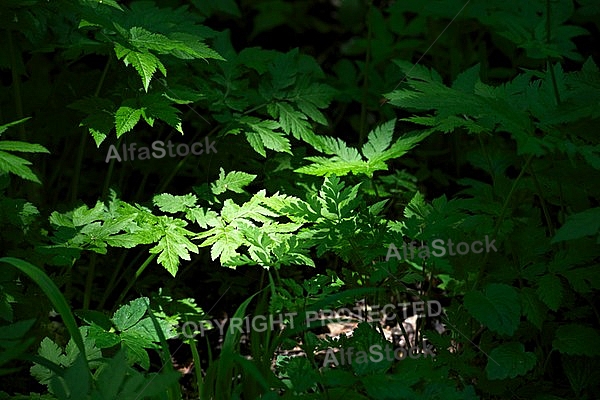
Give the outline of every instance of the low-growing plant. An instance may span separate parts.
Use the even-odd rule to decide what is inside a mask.
[[[600,114],[600,73],[595,40],[599,34],[598,7],[588,0],[375,2],[371,1],[203,1],[5,1],[0,7],[0,20],[6,40],[0,44],[0,261],[0,398],[79,399],[318,399],[506,399],[592,399],[598,388],[600,318],[595,298],[600,288],[597,271],[600,254],[599,145],[595,130]],[[393,326],[377,312],[333,338],[324,333],[325,322],[305,318],[322,310],[359,306],[366,312],[379,304],[436,300],[444,307],[439,317],[414,315],[414,332],[406,332],[404,317]],[[261,330],[223,330],[220,344],[209,316],[225,321],[275,314],[287,316]],[[390,329],[409,348],[428,348],[426,356],[379,360],[368,355],[372,348],[393,350]],[[431,243],[473,243],[485,237],[496,251],[430,254]],[[157,142],[176,150],[177,157],[150,156]],[[197,141],[212,149],[201,156],[190,150]],[[343,363],[323,363],[336,350]],[[185,383],[181,371],[192,369],[192,384]],[[390,256],[390,245],[412,252]],[[365,355],[362,360],[343,356],[351,353]]]

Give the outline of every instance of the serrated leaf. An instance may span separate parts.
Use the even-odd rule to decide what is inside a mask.
[[[533,323],[537,328],[541,330],[545,315],[547,310],[544,305],[540,300],[536,293],[530,288],[522,288],[520,294],[523,313],[531,323]]]
[[[187,260],[191,260],[189,252],[198,253],[198,247],[188,240],[187,236],[192,236],[193,233],[181,227],[186,224],[182,221],[175,221],[170,217],[165,219],[161,219],[163,227],[163,236],[155,247],[150,249],[150,253],[155,254],[159,254],[157,261],[166,268],[168,272],[175,276],[180,263],[179,259]]]
[[[122,346],[126,349],[127,359],[130,365],[137,363],[146,370],[148,370],[150,365],[150,361],[148,353],[145,348],[152,344],[147,341],[137,333],[127,331],[120,335]]]
[[[19,120],[14,121],[1,125],[0,126],[0,136],[10,127],[15,126],[24,122],[30,119],[31,119],[31,117],[27,117]]]
[[[191,220],[199,224],[201,228],[205,229],[209,226],[213,227],[217,225],[218,221],[218,214],[211,210],[206,210],[206,212],[203,208],[197,207],[195,208],[190,208],[187,212],[186,217]]]
[[[117,111],[115,115],[115,122],[117,138],[121,136],[125,133],[129,131],[137,124],[140,119],[142,115],[142,110],[126,106],[121,106]]]
[[[547,274],[541,277],[536,292],[541,300],[553,311],[557,311],[562,301],[562,295],[563,291],[562,284],[560,280],[556,275],[551,274]]]
[[[378,155],[382,154],[390,145],[392,140],[394,127],[396,120],[394,119],[378,126],[369,133],[368,140],[363,147],[362,150],[363,155],[369,160],[374,159]]]
[[[235,171],[229,172],[226,176],[224,169],[221,167],[220,172],[219,179],[211,184],[211,188],[212,192],[216,195],[222,194],[228,190],[238,193],[244,193],[243,187],[251,183],[258,175],[254,175],[242,172]]]
[[[96,346],[100,348],[109,348],[114,346],[121,342],[120,341],[119,337],[116,333],[110,332],[101,327],[94,323],[92,323],[89,328],[89,337],[94,340]]]
[[[426,130],[424,131],[419,131],[406,134],[393,143],[391,147],[383,152],[379,156],[375,155],[370,161],[373,163],[384,161],[401,157],[407,153],[433,132],[432,130]]]
[[[120,307],[115,313],[112,319],[111,319],[117,328],[121,331],[127,330],[134,325],[143,317],[147,310],[147,306],[149,299],[145,297],[141,297],[132,301],[128,304]]]
[[[165,193],[154,196],[153,200],[153,204],[158,207],[161,211],[171,213],[185,212],[190,208],[194,207],[197,201],[197,197],[193,194],[189,194],[181,196],[176,196],[169,194]]]
[[[305,101],[299,99],[296,103],[299,109],[310,118],[314,121],[322,125],[327,125],[328,123],[326,118],[324,114],[311,102]]]
[[[247,117],[239,121],[245,124],[250,130],[245,132],[246,137],[251,146],[260,154],[266,157],[265,148],[280,152],[285,152],[291,154],[291,148],[289,140],[285,137],[283,133],[274,131],[280,127],[276,121],[268,120],[259,121],[257,118]]]
[[[291,105],[287,103],[278,102],[268,107],[273,110],[272,116],[275,118],[279,117],[279,123],[286,134],[292,133],[297,138],[308,139],[313,133],[310,125],[306,120],[306,116],[303,114],[293,109]]]
[[[54,342],[49,337],[45,337],[40,344],[40,347],[38,351],[38,355],[60,366],[64,366],[65,356],[62,349]],[[41,384],[48,385],[54,373],[48,369],[39,364],[36,364],[29,369],[31,373]]]
[[[365,174],[371,178],[374,172],[380,170],[387,170],[386,161],[403,156],[433,131],[425,131],[407,135],[397,140],[390,148],[395,120],[391,120],[377,127],[370,132],[368,141],[363,147],[362,151],[367,160],[363,160],[357,149],[347,146],[345,142],[339,138],[319,137],[319,142],[322,151],[333,156],[329,158],[323,157],[306,157],[305,159],[314,163],[301,167],[294,171],[318,176],[333,175],[343,176],[350,173],[357,174]]]
[[[38,144],[33,143],[29,143],[17,141],[0,141],[0,150],[11,151],[27,152],[34,153],[50,153],[46,148]]]
[[[219,257],[222,264],[226,264],[231,259],[238,256],[237,249],[245,243],[244,237],[240,231],[231,226],[228,226],[224,228],[213,228],[211,233],[216,233],[214,237],[203,242],[201,246],[204,246],[212,244],[211,253],[211,259],[215,260]]]
[[[174,44],[169,38],[161,34],[153,33],[141,27],[136,26],[131,28],[129,32],[130,33],[129,42],[138,49],[146,49],[155,50],[161,53],[167,53],[173,48]]]
[[[91,210],[85,205],[79,207],[73,211],[72,218],[73,226],[77,227],[82,226],[88,225],[95,221],[103,220],[105,213],[105,206],[101,201],[97,201],[96,205]]]
[[[524,375],[534,367],[537,361],[534,353],[529,352],[525,352],[524,347],[522,343],[511,342],[502,344],[490,352],[486,368],[487,377],[491,380],[497,380],[510,378],[514,378],[518,376]]]
[[[199,36],[181,32],[170,33],[169,38],[173,41],[169,52],[176,57],[183,59],[191,59],[195,58],[204,59],[214,59],[224,61],[225,60],[219,53],[212,49],[205,43],[198,39]]]
[[[490,284],[485,287],[483,292],[477,291],[471,291],[466,293],[464,297],[464,303],[468,312],[480,322],[491,330],[498,333],[510,336],[515,332],[519,324],[521,311],[517,292],[513,287],[503,284]]]
[[[127,67],[130,63],[135,68],[142,81],[144,89],[147,93],[150,81],[156,70],[159,69],[164,76],[166,76],[166,70],[164,66],[158,58],[147,50],[137,51],[127,48],[116,42],[115,47],[115,51],[119,59],[122,59]]]
[[[552,343],[554,349],[555,349],[562,353],[572,355],[584,355],[590,357],[595,357],[600,356],[600,334],[597,330],[585,325],[577,324],[567,324],[559,327],[556,331],[555,338]]]
[[[156,94],[151,95],[146,95],[141,97],[140,104],[142,107],[142,115],[147,122],[151,125],[153,124],[147,121],[152,121],[157,118],[165,122],[179,132],[183,134],[183,130],[180,117],[179,118],[180,111],[169,103],[167,96]]]
[[[0,172],[5,173],[5,172],[12,173],[24,179],[37,183],[41,183],[40,181],[30,168],[27,166],[32,164],[30,161],[3,151],[0,151]]]
[[[157,331],[151,318],[149,317],[143,319],[137,323],[131,328],[128,331],[139,335],[149,342],[160,342],[160,336]],[[166,339],[170,339],[176,337],[178,334],[170,323],[163,319],[158,319],[157,322],[162,333]]]
[[[597,235],[600,231],[600,207],[597,207],[586,210],[582,212],[570,215],[564,225],[557,231],[555,236],[552,239],[551,243],[555,243],[568,240],[573,240],[592,235]]]

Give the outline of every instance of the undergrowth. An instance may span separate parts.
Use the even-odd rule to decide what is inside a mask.
[[[16,0],[1,4],[0,171],[0,383],[0,398],[57,399],[434,399],[592,399],[599,388],[600,318],[598,307],[600,240],[600,144],[595,130],[600,119],[599,7],[590,0],[369,2],[210,1]],[[421,301],[438,301],[444,312],[417,319],[414,334],[398,324],[405,345],[434,349],[435,358],[419,354],[399,360],[354,357],[335,366],[323,364],[323,354],[366,354],[375,346],[390,349],[378,311],[369,312],[348,334],[322,336],[323,322],[305,317],[327,310]],[[250,332],[216,327],[213,321],[224,312],[231,321],[262,315],[284,316]],[[188,351],[193,383],[183,385],[180,353]],[[457,252],[431,253],[436,243],[457,244]],[[208,338],[219,330],[224,337],[218,346]]]

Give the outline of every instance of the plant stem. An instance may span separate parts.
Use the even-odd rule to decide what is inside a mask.
[[[126,295],[133,286],[136,281],[150,263],[156,258],[157,254],[156,253],[150,255],[138,269],[135,274],[135,276],[129,282],[127,286],[121,294],[115,304],[119,305],[120,304],[121,304]]]
[[[557,105],[561,103],[561,100],[558,88],[555,74],[553,66],[551,64],[549,56],[547,62],[547,68],[550,73],[553,89],[554,94]],[[552,38],[551,25],[551,9],[550,0],[546,0],[546,43],[550,44]]]
[[[71,195],[71,202],[75,202],[78,196],[79,182],[81,172],[81,168],[85,151],[85,146],[87,138],[87,134],[82,134],[78,148],[74,174],[73,179]],[[109,68],[110,63],[112,57],[109,56],[104,68],[101,76],[93,96],[98,97]]]
[[[114,270],[110,280],[103,295],[98,307],[99,309],[103,309],[105,303],[117,283],[117,277],[126,256],[128,252],[123,251],[116,268]]]
[[[21,92],[21,82],[17,66],[17,59],[15,54],[15,50],[11,31],[7,29],[7,38],[9,53],[11,67],[11,71],[15,105],[15,109],[16,119],[19,120],[23,118],[23,106]],[[19,124],[18,127],[20,138],[22,140],[26,140],[26,136],[25,129],[23,124]]]
[[[200,356],[193,338],[189,338],[187,342],[191,349],[192,355],[194,362],[194,370],[196,378],[198,393],[202,393],[204,383],[203,381]]]
[[[115,158],[111,158],[108,170],[103,187],[102,194],[102,198],[106,198],[108,191],[109,186],[112,176],[114,168],[115,160]],[[115,145],[117,149],[120,148],[121,140],[122,142],[122,137],[120,137],[117,141],[116,145]]]
[[[87,276],[84,295],[83,306],[84,311],[89,309],[92,289],[93,279],[95,274],[96,256],[96,252],[91,256],[89,268]]]
[[[367,107],[369,83],[369,73],[371,57],[372,26],[371,23],[372,5],[372,1],[370,1],[367,13],[367,44],[364,69],[365,67],[364,81],[362,90],[362,94],[359,137],[359,145],[361,146],[365,143],[366,129],[366,121]]]
[[[509,192],[505,200],[499,216],[492,237],[493,241],[497,236],[510,200],[520,180],[529,166],[532,160],[534,155],[533,154],[528,157],[525,164],[521,170],[518,176],[513,183]],[[479,271],[471,290],[475,290],[479,282],[483,277],[488,258],[491,252],[486,252]]]
[[[157,193],[162,193],[166,188],[184,164],[186,160],[187,160],[191,153],[189,153],[179,161],[177,165],[171,172],[167,179],[163,182],[157,190]],[[205,136],[209,136],[215,132],[218,128],[219,127],[215,127]],[[199,135],[201,133],[197,133],[193,137],[191,141],[193,142]]]

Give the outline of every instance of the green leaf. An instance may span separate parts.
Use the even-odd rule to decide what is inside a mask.
[[[1,125],[0,126],[0,136],[10,127],[15,126],[24,122],[30,119],[31,119],[31,117],[27,117],[19,120],[13,121],[9,123]]]
[[[140,119],[142,115],[142,110],[126,106],[121,106],[117,111],[115,115],[115,122],[117,138],[121,136],[125,133],[129,131],[137,124]]]
[[[534,353],[526,352],[522,343],[512,342],[502,344],[490,352],[486,369],[488,379],[493,380],[498,380],[512,378],[519,376],[524,375],[534,367],[537,361]]]
[[[531,323],[533,323],[537,328],[541,330],[545,315],[547,311],[546,307],[540,300],[538,296],[533,289],[529,288],[521,288],[521,302],[523,313]]]
[[[67,357],[63,354],[63,350],[54,342],[49,338],[47,337],[42,340],[38,351],[38,355],[60,366],[66,365],[65,361]],[[36,364],[30,368],[31,374],[42,384],[47,385],[50,383],[50,379],[55,375],[52,371],[39,364]]]
[[[89,325],[95,324],[101,327],[106,330],[110,330],[112,323],[110,318],[102,312],[93,310],[79,310],[74,313]]]
[[[586,210],[582,212],[570,215],[564,225],[557,231],[555,236],[552,239],[551,243],[555,243],[568,240],[573,240],[592,235],[597,235],[600,231],[600,207],[597,207]]]
[[[292,154],[289,140],[285,137],[283,133],[275,131],[281,126],[276,121],[268,120],[261,121],[257,118],[251,117],[243,117],[240,121],[240,123],[244,124],[250,129],[244,133],[248,141],[255,151],[256,151],[264,157],[266,157],[265,148],[280,152],[284,152]]]
[[[211,189],[214,194],[218,195],[230,190],[236,193],[244,193],[243,187],[251,183],[258,175],[254,175],[242,172],[235,171],[229,172],[226,176],[224,170],[222,167],[220,170],[219,179],[211,184]]]
[[[89,328],[89,337],[94,340],[97,347],[101,348],[109,348],[114,346],[120,343],[120,339],[118,334],[111,332],[104,328],[94,323],[92,323]]]
[[[314,163],[294,170],[297,172],[320,176],[327,175],[334,175],[343,176],[349,173],[358,173],[365,170],[365,164],[357,150],[346,146],[346,145],[341,139],[324,137],[322,140],[327,153],[336,155],[331,158],[319,157],[306,157],[306,159]]]
[[[76,400],[87,400],[87,395],[90,389],[91,377],[86,371],[85,362],[82,355],[78,353],[75,360],[73,362],[65,371],[63,376],[66,386],[68,387],[71,394],[71,399]]]
[[[155,50],[161,53],[167,53],[174,47],[174,43],[165,36],[161,34],[152,33],[141,27],[135,26],[130,29],[129,34],[130,32],[129,42],[136,48],[140,50],[145,49]]]
[[[14,340],[23,338],[25,335],[31,328],[36,321],[35,319],[29,319],[27,320],[21,320],[9,325],[4,325],[0,326],[0,341],[9,340]],[[0,347],[4,347],[3,343],[0,342]]]
[[[148,343],[154,343],[160,341],[160,336],[151,318],[148,317],[141,320],[128,330],[128,332],[137,334],[142,338]],[[166,339],[170,339],[175,337],[179,334],[175,330],[170,323],[163,319],[158,319],[157,323],[160,330]]]
[[[77,227],[84,226],[88,225],[95,221],[103,220],[105,213],[105,206],[101,201],[97,201],[97,202],[93,209],[89,209],[86,205],[79,207],[73,211],[72,218],[73,226]]]
[[[466,293],[464,297],[464,304],[469,313],[480,322],[491,330],[500,334],[507,335],[513,335],[519,325],[520,317],[520,307],[518,295],[516,291],[513,287],[503,284],[490,284],[485,287],[483,292],[477,291],[471,291]]]
[[[590,357],[595,357],[600,356],[600,333],[591,327],[572,323],[574,324],[562,325],[556,331],[555,338],[552,343],[553,348],[564,354],[575,355],[584,355]]]
[[[121,334],[120,337],[122,345],[126,350],[127,358],[130,365],[137,363],[146,370],[148,370],[150,365],[150,360],[146,348],[153,344],[139,334],[140,333],[127,331]]]
[[[399,139],[388,149],[378,155],[374,154],[370,161],[372,164],[398,158],[408,153],[408,151],[412,149],[423,140],[429,136],[434,131],[430,130],[426,130],[424,131],[420,131],[408,133]]]
[[[41,184],[38,178],[28,166],[32,164],[31,162],[27,160],[2,151],[0,151],[0,172],[3,173],[7,172],[12,173],[24,179]]]
[[[307,120],[306,116],[300,112],[294,110],[290,104],[281,102],[268,105],[268,109],[272,117],[279,118],[279,124],[287,135],[288,134],[292,133],[294,137],[301,139],[309,143],[313,142],[315,135],[310,124]]]
[[[161,217],[161,231],[163,235],[156,246],[150,249],[150,253],[155,254],[160,254],[157,261],[161,264],[174,276],[175,276],[179,266],[179,259],[187,260],[191,260],[189,252],[198,253],[198,249],[196,245],[189,241],[188,236],[192,236],[193,233],[183,228],[186,223],[180,220],[175,220],[169,217]]]
[[[128,368],[125,356],[125,351],[121,350],[111,359],[105,368],[103,368],[99,374],[96,387],[97,387],[98,394],[100,399],[114,399],[119,398],[119,393],[123,383],[127,376],[128,376],[127,371]]]
[[[157,57],[147,50],[137,51],[127,48],[118,43],[115,43],[115,52],[118,58],[123,60],[127,67],[130,63],[135,68],[142,80],[144,89],[147,93],[150,81],[157,68],[162,72],[163,76],[166,76],[166,70],[164,66]]]
[[[154,120],[157,118],[165,122],[183,135],[183,130],[180,116],[179,118],[180,111],[171,104],[168,97],[164,94],[147,94],[140,97],[140,103],[142,116],[147,123],[151,126],[153,126]]]
[[[374,172],[380,170],[387,170],[386,161],[401,157],[430,134],[431,130],[410,134],[398,139],[390,148],[395,122],[395,118],[372,130],[369,134],[369,139],[362,149],[362,153],[368,160],[364,161],[357,149],[349,147],[340,138],[319,137],[324,152],[334,156],[330,158],[322,157],[306,157],[305,159],[314,163],[295,170],[297,172],[321,176],[334,174],[342,177],[350,173],[357,174],[364,174],[372,178]]]
[[[225,227],[216,227],[207,232],[214,235],[213,238],[205,240],[200,246],[205,246],[212,245],[211,252],[211,259],[215,260],[220,257],[220,263],[225,264],[239,254],[235,251],[245,243],[243,234],[232,226]]]
[[[218,221],[217,217],[219,217],[217,213],[211,210],[206,210],[206,212],[203,208],[198,207],[194,208],[190,208],[187,212],[185,217],[199,224],[201,228],[205,229],[209,226],[213,227],[217,225]]]
[[[50,153],[47,149],[41,145],[17,141],[0,141],[0,173],[9,172],[14,174],[24,179],[32,181],[37,183],[41,183],[37,177],[28,166],[32,163],[20,157],[7,153],[7,151],[12,151],[36,153]],[[9,126],[15,125],[26,120],[25,118],[21,120],[1,126],[0,127],[0,133],[2,132],[1,128],[5,128]]]
[[[7,263],[25,274],[36,283],[50,300],[56,310],[61,316],[68,331],[81,353],[85,356],[86,352],[83,338],[78,328],[70,307],[62,294],[51,279],[40,269],[25,261],[10,257],[0,258],[0,263]]]
[[[383,124],[378,126],[369,133],[368,140],[362,148],[362,154],[369,160],[373,159],[388,149],[391,143],[396,120],[393,119]]]
[[[541,277],[536,292],[541,300],[553,311],[557,311],[560,306],[562,299],[563,291],[562,284],[559,277],[555,275],[551,274],[547,274]]]
[[[81,111],[88,115],[81,121],[80,126],[86,126],[94,139],[98,148],[103,141],[104,141],[114,126],[115,116],[114,116],[116,107],[114,103],[108,99],[96,97],[88,97],[76,101],[68,105],[68,107]]]
[[[49,151],[44,147],[38,144],[34,144],[30,143],[15,141],[0,141],[0,150],[11,151],[27,152],[38,153],[49,153]]]
[[[171,213],[185,212],[190,208],[194,207],[197,201],[197,197],[193,194],[189,194],[182,196],[176,196],[169,194],[165,193],[154,196],[153,201],[154,205],[158,207],[161,211]]]
[[[143,317],[147,310],[148,298],[142,297],[132,301],[128,304],[120,307],[115,313],[112,319],[111,319],[117,328],[121,331],[127,330],[137,323]]]

